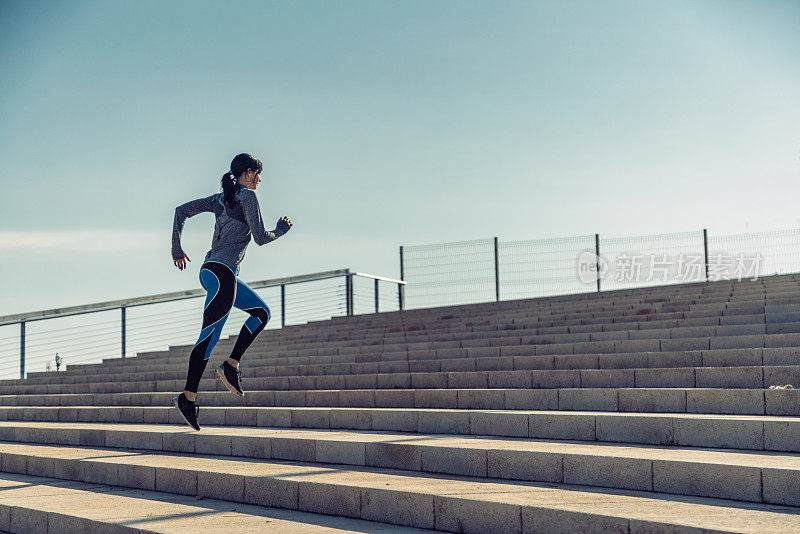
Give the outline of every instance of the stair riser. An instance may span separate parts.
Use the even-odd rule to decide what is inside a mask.
[[[769,366],[654,368],[616,369],[516,370],[460,372],[441,372],[438,362],[432,362],[428,372],[410,373],[364,374],[250,378],[246,380],[246,389],[278,391],[316,390],[323,391],[335,389],[350,390],[372,389],[379,390],[413,389],[506,388],[541,389],[568,388],[696,388],[759,389],[775,385],[800,384],[800,366]],[[23,386],[26,391],[50,394],[73,394],[86,391],[100,395],[110,393],[168,391],[179,391],[183,389],[185,372],[173,373],[174,380],[104,382],[67,385]],[[212,378],[202,378],[199,391],[226,391],[225,385],[212,374]],[[19,387],[0,388],[2,395],[14,395]],[[16,401],[18,397],[3,397],[0,402]],[[599,366],[596,359],[586,365]]]
[[[504,450],[473,447],[449,447],[393,443],[363,443],[335,440],[269,437],[217,436],[188,433],[180,434],[102,430],[80,430],[65,434],[59,429],[25,429],[17,428],[11,441],[9,432],[3,432],[4,441],[83,446],[93,446],[189,453],[373,467],[467,476],[616,488],[767,503],[800,505],[800,495],[795,491],[800,482],[800,472],[790,469],[764,468],[673,460],[653,460],[645,458],[617,458],[608,456]],[[781,496],[779,502],[769,495],[773,493]],[[52,476],[42,473],[26,473],[31,475]]]
[[[558,515],[567,515],[554,524],[550,513],[542,513],[542,508],[489,501],[480,501],[457,496],[440,496],[404,490],[361,488],[339,484],[233,474],[188,468],[120,464],[99,460],[52,458],[3,452],[1,461],[4,472],[50,477],[85,482],[95,482],[101,477],[104,484],[187,495],[199,495],[252,504],[374,520],[389,523],[455,532],[549,532],[568,524],[585,532],[637,532],[628,519],[565,511]],[[764,496],[768,502],[787,488],[787,484],[768,470],[764,470]],[[671,489],[675,484],[671,478],[665,477],[658,482]],[[707,470],[705,485],[712,486],[714,474]],[[745,474],[749,480],[762,479],[754,473],[735,473],[740,477]],[[688,489],[697,489],[701,486],[684,486]],[[680,528],[669,532],[683,532]]]
[[[690,330],[695,334],[706,333],[697,337],[671,337],[669,331],[662,332],[654,331],[607,332],[602,336],[594,335],[592,341],[573,341],[556,344],[554,336],[532,336],[485,338],[480,339],[385,346],[367,346],[338,349],[331,347],[288,352],[263,351],[253,346],[247,353],[251,361],[266,360],[272,365],[284,365],[302,362],[302,358],[331,357],[333,362],[349,362],[361,357],[369,357],[373,360],[384,358],[397,359],[401,354],[421,353],[421,357],[433,352],[465,353],[471,349],[486,349],[489,353],[500,350],[504,347],[525,348],[527,355],[540,354],[548,355],[598,352],[603,353],[638,351],[707,350],[756,347],[796,347],[800,342],[800,332],[786,332],[785,329],[800,330],[800,324],[791,323],[789,328],[772,329],[775,333],[763,334],[729,335],[718,329],[719,334],[713,334],[704,327],[694,327]],[[131,366],[138,370],[149,366],[185,361],[192,347],[184,347],[161,353],[159,357],[128,359],[118,358],[104,362],[102,372],[118,372]],[[230,352],[231,347],[219,345],[215,348],[217,354]],[[0,384],[14,384],[18,380],[3,380]],[[75,372],[70,368],[66,374],[71,375]],[[42,377],[42,373],[33,377]]]
[[[449,409],[603,411],[608,412],[740,414],[745,415],[800,415],[800,390],[706,389],[588,389],[545,389],[539,390],[497,389],[475,390],[471,389],[308,391],[275,391],[249,392],[243,400],[227,392],[201,394],[199,404],[207,410],[214,406],[276,407],[418,408]],[[0,419],[9,418],[20,420],[22,412],[29,414],[59,410],[64,414],[71,414],[81,410],[94,410],[92,395],[70,398],[71,406],[0,406]],[[119,410],[137,410],[147,407],[170,406],[173,392],[129,396],[130,405]],[[86,400],[83,407],[75,407],[82,398]]]
[[[352,389],[368,387],[377,388],[444,387],[451,383],[455,386],[469,382],[481,385],[475,387],[553,387],[547,384],[555,383],[565,388],[563,380],[571,380],[570,387],[742,387],[757,388],[788,384],[800,384],[800,349],[784,352],[783,365],[762,365],[761,348],[735,354],[730,360],[708,351],[708,363],[704,366],[702,351],[678,352],[667,355],[660,353],[644,353],[615,358],[604,355],[578,355],[463,358],[440,360],[423,360],[281,367],[247,367],[246,386],[256,389],[330,389],[334,387]],[[101,375],[92,380],[86,377],[53,384],[36,384],[40,391],[57,390],[68,393],[92,387],[96,390],[104,384],[114,387],[124,383],[156,383],[186,379],[186,365],[171,371]],[[217,378],[212,365],[203,374],[205,381]],[[547,377],[560,375],[573,377],[556,379]],[[5,394],[4,387],[0,387],[0,394]]]
[[[624,322],[617,318],[612,322],[597,324],[580,323],[572,326],[562,324],[548,328],[539,327],[513,330],[493,328],[482,331],[457,332],[453,333],[435,332],[425,335],[400,337],[393,339],[383,337],[369,338],[348,337],[343,341],[330,341],[318,338],[285,346],[270,336],[259,337],[251,349],[268,357],[309,356],[332,354],[357,354],[367,352],[385,352],[441,348],[457,348],[471,341],[474,346],[488,345],[520,344],[519,338],[524,338],[523,344],[550,343],[566,343],[576,341],[600,341],[622,339],[679,339],[698,336],[701,331],[707,336],[751,335],[798,332],[799,325],[795,322],[765,324],[762,316],[740,315],[720,318],[685,320],[677,319],[645,322]],[[137,361],[161,359],[168,353],[184,354],[189,352],[191,345],[182,345],[167,351],[148,352],[139,354]],[[107,360],[107,365],[128,365],[131,361],[115,358]],[[236,341],[232,338],[221,341],[218,346],[230,349]],[[69,366],[70,370],[91,368],[91,364]],[[497,339],[487,344],[486,339]],[[501,338],[508,338],[504,343]]]
[[[757,329],[749,329],[751,333],[744,335],[734,335],[717,327],[695,327],[683,330],[694,335],[705,334],[705,337],[681,337],[670,331],[608,332],[604,336],[573,334],[561,336],[562,343],[552,336],[518,337],[506,337],[431,343],[411,349],[405,346],[377,349],[369,346],[347,351],[330,348],[326,351],[314,350],[315,354],[291,355],[260,351],[254,346],[248,351],[246,360],[249,366],[286,366],[316,363],[322,360],[331,363],[357,361],[369,356],[374,362],[383,358],[406,359],[403,354],[408,354],[411,359],[426,359],[434,354],[455,355],[459,357],[484,356],[499,356],[505,351],[524,351],[526,355],[543,354],[584,353],[588,347],[590,353],[593,346],[603,352],[658,351],[669,351],[671,346],[678,346],[680,350],[686,350],[687,343],[697,345],[699,350],[738,348],[753,341],[761,341],[761,348],[765,345],[796,346],[792,344],[800,340],[800,324],[792,323],[789,329],[798,331],[794,332],[783,331],[765,335],[757,333]],[[91,377],[98,373],[143,372],[153,371],[153,366],[177,366],[185,363],[189,351],[173,349],[157,359],[116,359],[91,369],[69,370],[60,374],[48,373],[30,373],[28,379],[35,381],[61,381],[74,377]],[[2,380],[0,385],[14,385],[19,380]],[[216,350],[216,354],[228,352],[223,346]]]
[[[203,408],[202,424],[300,429],[331,429],[406,432],[417,433],[533,438],[661,445],[800,452],[800,421],[795,419],[711,418],[700,415],[695,417],[659,415],[563,413],[553,412],[543,413],[396,409],[392,410],[371,409],[287,408]],[[13,413],[2,426],[13,426],[13,421],[71,422],[169,423],[183,425],[183,421],[168,407],[115,408],[107,407],[70,410],[46,409],[31,409]],[[21,441],[0,426],[0,440]]]

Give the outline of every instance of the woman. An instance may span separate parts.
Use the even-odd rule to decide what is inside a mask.
[[[216,221],[211,250],[207,253],[199,274],[201,285],[207,292],[203,315],[202,329],[197,342],[191,351],[185,390],[173,399],[173,403],[190,426],[196,430],[200,429],[197,421],[198,409],[195,403],[199,383],[209,357],[220,336],[222,329],[233,306],[250,314],[238,336],[229,358],[216,368],[216,372],[229,391],[239,396],[244,396],[241,384],[241,374],[238,369],[241,356],[269,321],[270,313],[268,306],[251,288],[237,278],[239,267],[251,238],[260,246],[273,241],[287,232],[293,226],[288,217],[282,217],[273,231],[265,231],[255,190],[261,180],[262,163],[251,155],[242,153],[232,160],[230,170],[222,176],[221,184],[222,192],[186,203],[176,208],[172,238],[172,256],[176,267],[183,270],[190,259],[181,248],[180,237],[186,219],[202,212],[214,212]]]

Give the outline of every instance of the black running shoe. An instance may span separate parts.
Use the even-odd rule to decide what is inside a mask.
[[[188,425],[192,427],[195,430],[199,431],[200,429],[197,420],[199,412],[199,406],[187,400],[183,392],[181,394],[173,398],[173,404],[178,410]]]
[[[238,396],[243,397],[244,393],[241,387],[242,383],[241,379],[243,374],[238,369],[233,367],[226,361],[225,361],[215,369],[217,374],[229,391]]]

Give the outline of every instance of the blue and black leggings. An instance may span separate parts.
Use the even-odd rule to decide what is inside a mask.
[[[203,316],[202,329],[198,340],[190,354],[188,374],[185,389],[192,392],[197,392],[200,380],[212,351],[219,339],[224,325],[233,306],[251,315],[243,325],[232,351],[230,357],[239,360],[255,338],[265,327],[270,318],[270,310],[264,301],[246,284],[239,279],[231,268],[221,262],[207,261],[202,266],[199,274],[201,285],[207,292]]]

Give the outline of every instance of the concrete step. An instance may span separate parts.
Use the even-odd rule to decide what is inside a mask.
[[[72,426],[39,424],[23,427],[4,427],[4,440],[8,441],[13,428],[15,441],[63,445],[67,436],[81,440],[75,446],[99,446],[129,449],[244,457],[385,468],[446,474],[639,490],[800,506],[800,492],[796,491],[800,476],[800,457],[788,453],[587,442],[488,437],[335,430],[294,430],[255,428],[206,428],[200,433],[188,432],[185,426],[148,425],[86,424]]]
[[[582,317],[569,319],[564,316],[555,316],[549,319],[537,316],[528,320],[523,316],[518,315],[504,319],[500,317],[482,317],[480,321],[470,321],[466,324],[458,323],[450,326],[433,322],[428,322],[418,326],[404,325],[395,333],[389,333],[382,329],[372,333],[339,327],[334,330],[334,337],[328,337],[321,333],[307,333],[302,338],[290,339],[282,335],[283,331],[271,331],[272,343],[285,349],[292,348],[288,345],[299,345],[306,346],[310,343],[328,343],[370,339],[395,339],[400,340],[438,333],[462,333],[525,328],[556,328],[552,333],[560,333],[564,327],[573,325],[628,322],[645,326],[664,320],[676,321],[708,318],[721,320],[711,324],[735,322],[737,317],[744,315],[752,315],[754,322],[764,324],[770,315],[765,313],[764,306],[758,306],[751,311],[759,313],[746,313],[741,307],[737,309],[671,313],[667,315],[658,315],[658,312],[641,315],[642,310],[610,311],[600,315],[596,312],[587,313]],[[792,323],[800,320],[796,304],[789,309],[794,310],[795,318],[782,314],[774,315],[779,319],[785,319]]]
[[[498,321],[522,317],[541,318],[555,317],[559,319],[586,316],[593,313],[617,312],[622,315],[629,311],[646,315],[650,313],[713,311],[724,310],[724,312],[756,307],[767,313],[790,311],[795,311],[800,297],[800,291],[795,290],[791,293],[764,293],[740,296],[667,298],[656,302],[644,299],[593,301],[587,298],[569,306],[538,306],[524,303],[516,306],[507,306],[506,302],[470,305],[458,311],[445,307],[397,312],[338,317],[309,324],[307,330],[293,329],[283,330],[286,337],[299,339],[312,333],[319,335],[335,334],[344,330],[354,331],[373,330],[377,332],[393,332],[399,325],[408,330],[423,328],[433,323],[452,324],[471,322],[482,324],[489,318]]]
[[[328,534],[338,532],[420,533],[434,531],[386,524],[356,519],[259,506],[202,497],[175,494],[19,474],[3,473],[0,477],[0,529],[5,532],[62,534],[82,532],[143,534],[148,533],[168,533],[183,534],[194,531],[288,533]]]
[[[771,331],[769,338],[762,338],[766,325],[743,325],[728,327],[696,327],[635,331],[613,331],[598,333],[579,333],[552,335],[510,336],[503,332],[496,336],[448,341],[436,341],[424,343],[309,349],[301,351],[279,352],[273,349],[265,350],[252,346],[247,353],[248,361],[272,366],[314,363],[346,363],[356,361],[377,361],[381,359],[427,359],[433,357],[455,357],[544,354],[585,353],[595,347],[604,353],[613,352],[686,350],[688,345],[696,345],[699,349],[738,348],[752,344],[789,346],[800,340],[800,323],[786,323]],[[160,358],[120,358],[77,368],[68,368],[64,373],[29,373],[29,380],[63,380],[67,377],[104,373],[152,371],[154,363],[160,366],[184,364],[191,348],[185,350],[174,348],[161,354]],[[217,345],[216,354],[229,353],[229,347]],[[19,380],[3,380],[0,384],[11,385],[18,384]],[[709,338],[719,338],[712,342]]]
[[[326,346],[295,351],[263,350],[256,346],[251,347],[246,355],[259,359],[270,359],[277,365],[289,358],[308,357],[331,357],[334,363],[351,360],[347,357],[371,356],[371,362],[380,359],[382,355],[414,352],[428,354],[432,351],[449,351],[455,354],[471,349],[483,348],[488,354],[500,347],[513,347],[518,351],[524,351],[525,355],[540,354],[605,353],[643,351],[696,350],[730,348],[792,347],[800,344],[800,333],[786,331],[800,329],[800,323],[787,323],[764,335],[765,325],[742,325],[730,327],[694,327],[682,329],[680,333],[667,329],[632,331],[612,331],[590,334],[581,334],[510,336],[503,332],[501,336],[419,343],[407,343],[387,345],[365,345],[337,348]],[[157,357],[117,358],[103,363],[106,368],[151,365],[155,362],[161,363],[185,360],[191,350],[190,346],[173,348]],[[219,354],[228,354],[231,347],[219,344],[215,350]],[[99,368],[94,363],[95,367],[81,367],[84,372]],[[4,384],[13,384],[15,380],[6,380]]]
[[[440,371],[441,363],[437,361],[424,372],[370,373],[314,376],[246,377],[243,382],[248,389],[280,391],[302,390],[409,389],[500,388],[528,388],[541,389],[564,388],[669,388],[677,387],[692,388],[761,389],[766,387],[789,384],[800,384],[800,366],[681,367],[677,368],[586,369],[470,371]],[[110,392],[138,392],[182,390],[186,370],[159,374],[172,377],[159,380],[146,380],[123,376],[107,382],[92,382],[75,385],[60,384],[34,387],[39,391],[45,391],[55,394],[85,390],[99,394]],[[199,383],[202,391],[226,391],[224,385],[211,372]],[[0,393],[7,394],[7,388],[13,393],[17,387],[0,387]]]
[[[204,419],[209,424],[239,424],[255,426],[257,411],[248,409],[261,407],[386,408],[468,410],[599,411],[605,412],[670,413],[800,416],[800,390],[724,389],[677,388],[635,388],[499,389],[493,389],[318,390],[312,391],[251,391],[242,399],[227,392],[206,392],[199,395],[198,405],[204,406]],[[114,401],[112,394],[97,396],[91,394],[48,398],[40,405],[0,406],[0,420],[85,421],[113,421],[159,423],[169,422],[159,417],[157,408],[170,406],[174,392],[138,394],[123,394]],[[244,410],[236,415],[237,423],[225,418],[225,409],[214,412],[214,406],[237,408]],[[98,404],[108,400],[111,407]]]
[[[432,348],[409,351],[399,351],[376,353],[358,353],[322,356],[307,356],[305,360],[291,355],[288,359],[268,358],[254,354],[253,366],[271,366],[280,367],[289,362],[303,362],[296,365],[320,364],[359,363],[386,361],[508,356],[553,356],[569,354],[626,354],[647,352],[712,351],[728,349],[795,349],[800,346],[800,333],[779,334],[662,339],[615,340],[551,344],[534,344],[525,338],[506,338],[470,343],[461,341],[462,348]],[[177,369],[186,364],[187,355],[166,360],[151,360],[151,365],[140,365],[141,361],[133,362],[129,372],[146,369],[149,373],[162,369],[162,365]],[[34,384],[42,380],[48,381],[61,380],[61,374],[52,374],[48,377],[35,377],[29,384]],[[6,382],[1,388],[18,388],[27,383],[16,380]],[[127,369],[121,365],[105,367],[110,370],[116,368],[117,373]],[[25,393],[24,390],[11,390],[15,393]],[[228,354],[222,349],[216,353]],[[153,368],[154,363],[160,367]]]
[[[194,496],[199,495],[224,500],[456,532],[538,532],[571,531],[594,532],[696,532],[700,529],[740,532],[749,525],[758,526],[758,531],[788,532],[800,529],[800,518],[797,507],[665,494],[643,491],[603,489],[553,483],[547,484],[364,467],[189,454],[115,449],[0,443],[2,471],[87,482],[101,481],[118,486]],[[768,475],[763,494],[766,500],[782,500],[782,485]]]
[[[531,325],[524,328],[476,328],[434,330],[413,335],[359,337],[351,334],[340,340],[317,339],[288,344],[272,338],[259,338],[251,348],[268,356],[303,355],[329,354],[389,350],[406,350],[418,348],[450,348],[458,345],[425,346],[429,343],[445,343],[498,338],[528,338],[530,343],[564,343],[572,341],[602,341],[610,339],[680,339],[688,337],[789,333],[796,332],[798,328],[798,321],[766,323],[763,315],[743,314],[726,316],[704,316],[691,319],[680,317],[646,321],[624,321],[619,318],[598,319],[593,321],[582,320],[570,324],[563,322],[550,325]],[[166,351],[144,353],[138,358],[145,360],[162,357]],[[192,345],[173,346],[172,351],[188,352]],[[225,346],[234,344],[235,338],[231,337],[221,342]]]
[[[622,353],[542,355],[524,355],[528,348],[520,346],[469,348],[457,351],[450,350],[388,353],[380,355],[356,355],[353,359],[328,356],[293,358],[277,363],[268,359],[248,356],[242,363],[242,370],[250,377],[281,376],[316,376],[346,374],[381,374],[401,372],[440,372],[543,369],[607,369],[742,366],[764,365],[771,366],[800,365],[800,347],[692,350]],[[118,367],[106,368],[98,366],[98,373],[84,374],[57,375],[45,381],[16,382],[16,385],[85,383],[115,381],[135,374],[137,380],[147,381],[158,380],[161,372],[185,372],[188,360],[184,357],[181,361],[167,361],[154,364],[132,366],[123,374]],[[216,364],[209,364],[204,377],[213,378]],[[334,359],[356,361],[340,361],[334,364]]]
[[[368,389],[385,390],[408,389],[510,388],[539,389],[568,388],[696,388],[759,389],[788,384],[800,384],[800,365],[772,366],[682,367],[635,367],[624,369],[599,369],[599,357],[592,356],[584,359],[572,358],[568,363],[576,369],[534,369],[524,368],[551,362],[540,362],[514,358],[481,360],[481,368],[523,367],[522,369],[507,369],[492,371],[447,371],[442,369],[463,369],[477,366],[455,365],[458,361],[445,365],[449,360],[416,361],[411,365],[385,369],[397,372],[288,376],[249,376],[258,373],[258,369],[251,370],[243,381],[244,389],[280,391],[309,390],[355,390]],[[42,385],[30,384],[23,386],[0,386],[0,403],[6,396],[27,393],[72,394],[76,392],[105,393],[182,391],[185,382],[186,370],[165,373],[149,373],[150,381],[136,375],[112,377],[100,374],[105,381]],[[212,368],[200,382],[200,391],[226,391],[224,384],[214,374]],[[402,372],[403,367],[414,368],[416,372]],[[362,364],[361,370],[370,370],[369,364]],[[161,380],[152,380],[153,375],[162,376]]]
[[[323,429],[364,430],[552,439],[681,446],[800,452],[800,418],[788,416],[762,416],[700,414],[631,413],[538,411],[456,410],[414,408],[389,408],[263,407],[253,408],[204,406],[201,420],[202,424],[300,429]],[[65,431],[83,424],[141,424],[141,420],[183,425],[183,421],[170,413],[170,408],[163,406],[132,409],[109,406],[80,407],[77,414],[66,423],[57,423],[59,414],[51,407],[34,408],[23,411],[21,420],[0,421],[0,440],[37,442],[29,433],[31,428],[59,428]],[[60,444],[91,444],[62,432]],[[13,429],[27,429],[15,435]]]

